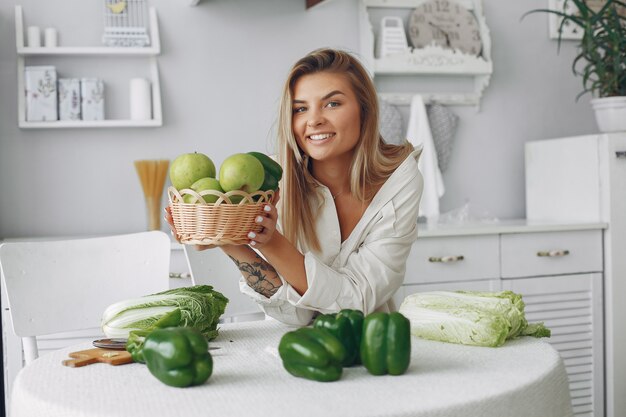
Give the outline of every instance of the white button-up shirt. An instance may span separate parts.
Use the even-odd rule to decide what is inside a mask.
[[[417,165],[421,149],[417,149],[398,167],[377,192],[361,218],[347,239],[341,243],[339,222],[335,204],[329,189],[321,185],[324,201],[316,223],[316,231],[321,243],[321,251],[315,251],[300,247],[304,259],[308,289],[301,297],[292,286],[281,277],[283,284],[275,294],[268,298],[251,289],[242,276],[239,286],[242,292],[252,297],[269,316],[287,324],[308,325],[317,313],[333,313],[343,309],[358,309],[368,314],[374,311],[388,312],[396,309],[391,298],[403,283],[408,255],[417,236],[417,223],[419,204],[423,187],[423,180]]]

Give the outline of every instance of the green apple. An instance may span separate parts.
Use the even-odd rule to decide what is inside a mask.
[[[251,155],[242,153],[238,153],[230,156],[223,162],[220,169],[219,178],[220,185],[226,192],[234,190],[241,190],[248,193],[252,193],[259,190],[264,181],[265,174],[263,165],[258,159]]]
[[[207,156],[201,153],[194,152],[180,155],[171,164],[169,173],[172,184],[177,190],[188,188],[198,180],[202,178],[210,177],[215,178],[216,171],[215,166],[211,159]]]
[[[240,195],[233,195],[229,196],[229,197],[232,204],[238,204],[242,201],[244,197]]]
[[[199,193],[205,190],[215,190],[223,193],[223,190],[218,180],[214,178],[209,177],[205,177],[198,180],[192,184],[190,188],[195,191]],[[203,195],[203,199],[208,203],[215,203],[219,197],[215,195],[211,194]],[[186,203],[193,203],[197,202],[195,196],[189,194],[185,194],[182,200]]]

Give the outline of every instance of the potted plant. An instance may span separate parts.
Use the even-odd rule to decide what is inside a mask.
[[[560,29],[566,24],[573,24],[579,27],[583,34],[578,53],[573,62],[572,67],[574,74],[582,76],[583,84],[583,90],[576,99],[588,92],[594,96],[590,103],[594,109],[599,129],[603,132],[626,131],[626,0],[565,0],[566,4],[570,1],[578,9],[576,13],[568,13],[564,11],[545,9],[536,9],[527,13],[543,12],[556,14],[562,18]],[[559,30],[558,42],[560,46],[562,32]]]

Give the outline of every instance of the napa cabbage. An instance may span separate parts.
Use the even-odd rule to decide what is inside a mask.
[[[419,337],[432,340],[470,345],[495,347],[500,346],[507,340],[526,335],[537,337],[550,337],[550,331],[541,323],[529,324],[525,317],[523,300],[521,295],[511,291],[493,292],[461,291],[431,291],[417,293],[407,296],[401,305],[399,311],[408,318],[411,324],[411,333]]]
[[[124,300],[111,305],[104,311],[101,324],[102,331],[110,338],[128,338],[130,331],[153,329],[159,320],[166,319],[171,321],[174,316],[178,322],[168,324],[172,326],[194,327],[210,340],[216,337],[218,332],[217,326],[220,318],[225,310],[228,300],[224,295],[207,285],[194,286],[174,289],[133,299]],[[172,314],[176,309],[180,310],[180,314]]]

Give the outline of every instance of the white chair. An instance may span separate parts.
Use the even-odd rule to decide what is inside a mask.
[[[24,359],[26,365],[38,357],[37,336],[52,334],[99,327],[102,315],[106,307],[120,300],[137,297],[169,289],[169,276],[171,241],[164,232],[154,231],[131,234],[93,238],[46,241],[9,242],[0,245],[0,266],[14,333],[22,339]]]
[[[210,285],[229,299],[225,312],[220,321],[225,322],[235,322],[259,320],[263,320],[265,315],[258,305],[246,295],[242,294],[239,287],[240,272],[231,259],[218,248],[200,251],[187,245],[183,245],[193,285]]]

